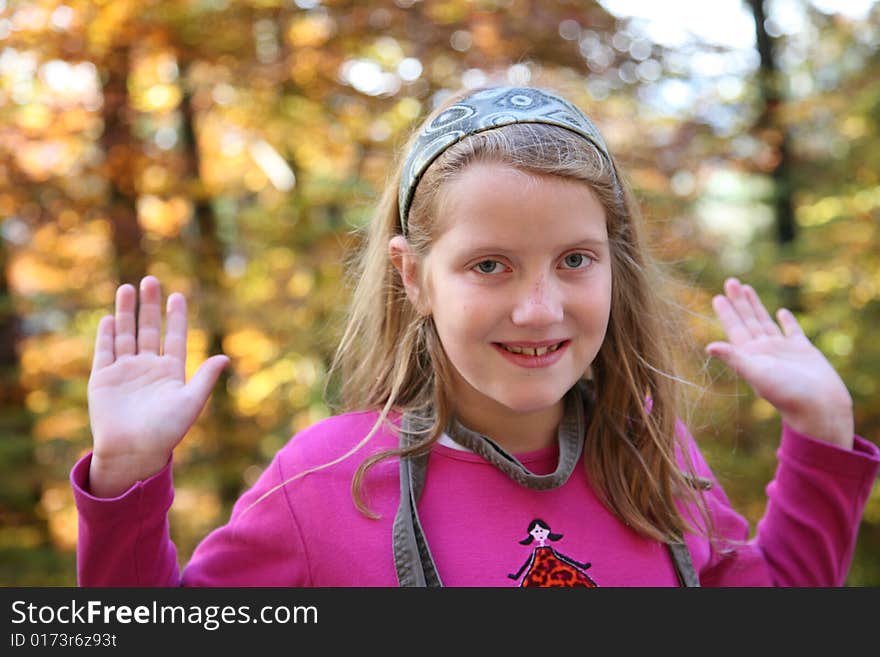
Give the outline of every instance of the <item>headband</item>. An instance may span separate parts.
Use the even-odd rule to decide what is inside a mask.
[[[399,190],[398,202],[402,232],[407,234],[407,219],[414,194],[419,181],[432,162],[446,149],[470,135],[506,125],[521,123],[540,123],[558,126],[579,134],[598,148],[610,162],[611,158],[604,140],[588,117],[574,105],[549,91],[526,87],[500,87],[475,91],[443,111],[418,134],[403,167]]]

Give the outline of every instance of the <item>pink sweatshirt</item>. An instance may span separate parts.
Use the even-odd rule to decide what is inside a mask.
[[[342,456],[365,436],[378,416],[372,411],[330,417],[299,433],[280,450],[254,486],[237,501],[228,524],[213,530],[199,545],[181,574],[175,547],[169,537],[168,511],[173,501],[172,465],[113,499],[95,498],[88,491],[89,454],[76,463],[70,474],[79,516],[78,575],[81,586],[397,586],[392,549],[392,524],[399,501],[398,461],[390,458],[372,469],[365,488],[369,507],[380,514],[379,520],[364,517],[354,506],[350,491],[351,477],[365,456],[398,443],[395,434],[383,426],[360,451],[339,463],[291,482],[250,506],[267,491],[300,472]],[[607,510],[595,496],[583,467],[576,467],[568,482],[556,489],[541,491],[521,487],[476,454],[437,444],[430,454],[424,491],[417,508],[439,575],[447,586],[516,586],[535,581],[540,569],[567,568],[597,586],[677,586],[676,573],[665,545],[636,534]],[[686,541],[702,586],[840,586],[845,583],[864,507],[880,468],[880,448],[857,436],[852,452],[820,442],[783,427],[776,476],[767,487],[768,505],[752,539],[745,519],[733,510],[718,483],[707,495],[717,530],[733,544],[713,551],[705,538],[691,534]],[[516,456],[534,474],[553,472],[559,448],[554,447]],[[550,537],[528,542],[530,522],[540,519],[550,530]],[[715,480],[692,439],[692,454],[701,475]]]

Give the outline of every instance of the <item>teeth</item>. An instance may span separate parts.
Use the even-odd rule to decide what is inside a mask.
[[[506,350],[513,353],[531,356],[541,356],[557,350],[561,346],[561,342],[557,344],[545,347],[535,348],[526,348],[514,346],[510,346],[502,344],[501,346]]]

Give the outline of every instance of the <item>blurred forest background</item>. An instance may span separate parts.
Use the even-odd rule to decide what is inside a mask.
[[[75,585],[76,516],[67,477],[72,464],[90,448],[86,393],[96,323],[112,309],[116,285],[154,273],[169,291],[184,291],[191,304],[190,372],[208,355],[223,351],[233,359],[203,415],[175,455],[177,490],[171,521],[182,563],[205,533],[226,520],[231,504],[293,433],[334,411],[322,393],[348,290],[343,284],[346,258],[357,245],[352,230],[367,221],[399,148],[417,122],[452,88],[482,84],[489,76],[557,88],[592,115],[627,171],[650,224],[658,255],[679,278],[696,350],[721,335],[709,302],[729,274],[752,282],[769,306],[794,308],[808,334],[840,371],[856,400],[856,429],[870,440],[880,440],[880,7],[863,3],[798,0],[663,1],[666,23],[631,15],[629,1],[540,0],[0,0],[0,585]],[[695,360],[692,373],[712,384],[700,397],[694,433],[736,507],[754,523],[764,510],[764,486],[773,474],[780,427],[777,415],[718,363]],[[848,585],[880,586],[880,494],[876,485],[863,524]],[[710,12],[704,30],[684,20]]]

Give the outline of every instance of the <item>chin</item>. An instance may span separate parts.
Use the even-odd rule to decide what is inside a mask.
[[[538,393],[533,389],[520,392],[508,392],[490,396],[512,413],[526,415],[545,411],[557,405],[564,398],[565,390],[553,391],[543,391]]]

